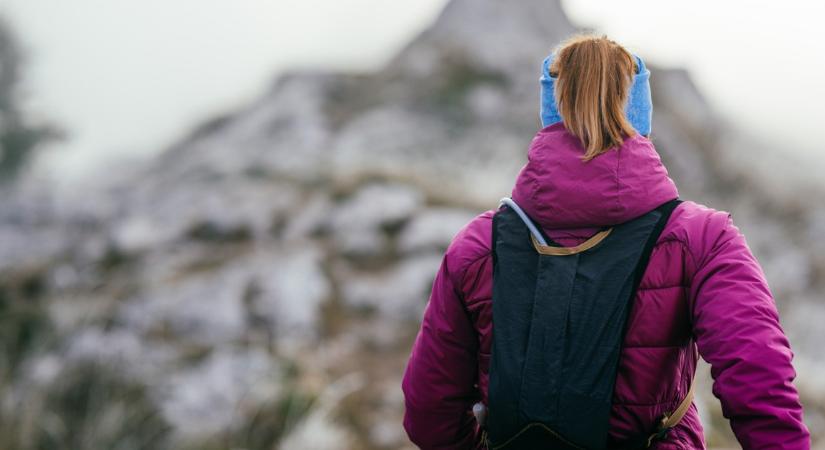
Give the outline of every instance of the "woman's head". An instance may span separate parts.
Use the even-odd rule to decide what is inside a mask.
[[[636,131],[626,115],[625,110],[634,76],[639,69],[634,56],[620,45],[604,36],[588,34],[576,34],[559,44],[553,52],[554,57],[549,67],[550,76],[555,79],[555,103],[567,129],[581,139],[586,151],[583,160],[587,161],[612,148],[621,145],[625,138],[634,137]]]

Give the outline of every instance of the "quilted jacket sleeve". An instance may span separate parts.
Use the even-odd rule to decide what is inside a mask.
[[[696,268],[690,288],[694,333],[700,354],[711,366],[713,393],[721,402],[722,410],[743,449],[810,449],[810,434],[803,421],[803,411],[797,391],[793,383],[796,374],[792,364],[793,352],[780,324],[776,305],[762,269],[752,253],[739,229],[733,224],[730,212],[716,211],[704,222],[703,238],[697,247],[701,250],[693,254]]]
[[[477,397],[475,385],[477,366],[476,361],[477,337],[458,290],[460,280],[450,266],[451,260],[446,254],[435,277],[421,327],[414,344],[405,372],[402,383],[405,401],[404,427],[411,441],[423,449],[469,449],[474,447],[475,421],[471,408]]]

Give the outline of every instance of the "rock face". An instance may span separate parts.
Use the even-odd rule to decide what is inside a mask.
[[[0,448],[26,448],[53,438],[74,448],[119,448],[117,442],[145,442],[152,448],[409,448],[401,426],[400,377],[443,252],[459,228],[508,194],[538,126],[539,65],[554,44],[574,30],[556,1],[453,0],[434,23],[375,74],[292,72],[280,77],[267,95],[244,110],[206,123],[156,159],[111,176],[100,188],[59,194],[25,180],[0,194],[0,337],[6,351],[1,365]],[[824,429],[821,353],[823,308],[819,296],[825,281],[824,207],[811,201],[822,186],[788,187],[789,180],[769,177],[756,164],[767,151],[738,137],[708,106],[685,72],[651,66],[655,105],[653,140],[684,197],[731,212],[764,266],[794,348],[811,430]],[[700,400],[710,445],[734,445],[705,377]],[[31,414],[17,414],[25,404]],[[70,427],[33,426],[59,423]]]

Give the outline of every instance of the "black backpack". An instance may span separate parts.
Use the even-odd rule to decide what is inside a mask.
[[[489,374],[488,404],[482,429],[484,442],[490,450],[573,449],[608,449],[608,422],[621,347],[627,328],[627,316],[654,246],[674,208],[682,201],[677,197],[634,219],[601,230],[577,247],[563,247],[551,241],[513,200],[505,197],[493,217],[492,248],[493,274],[493,338]],[[690,407],[693,385],[677,410],[666,415],[646,433],[612,448],[635,449],[648,448],[656,439],[663,439]]]

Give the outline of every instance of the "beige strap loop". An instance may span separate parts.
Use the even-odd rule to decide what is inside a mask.
[[[648,437],[647,443],[647,447],[651,446],[655,438],[663,431],[671,428],[677,425],[688,411],[694,398],[695,376],[696,376],[695,371],[688,391],[684,398],[672,413],[666,413],[662,418],[657,428],[657,432]]]
[[[660,427],[664,428],[670,428],[678,424],[687,412],[691,405],[694,397],[695,377],[694,373],[694,379],[692,379],[690,387],[685,397],[675,410],[668,416],[664,417]]]
[[[599,243],[610,234],[613,229],[612,227],[608,229],[598,232],[577,246],[571,247],[563,247],[543,245],[536,240],[535,236],[531,234],[531,239],[534,247],[541,255],[553,255],[564,256],[571,255],[582,252],[593,247]]]

